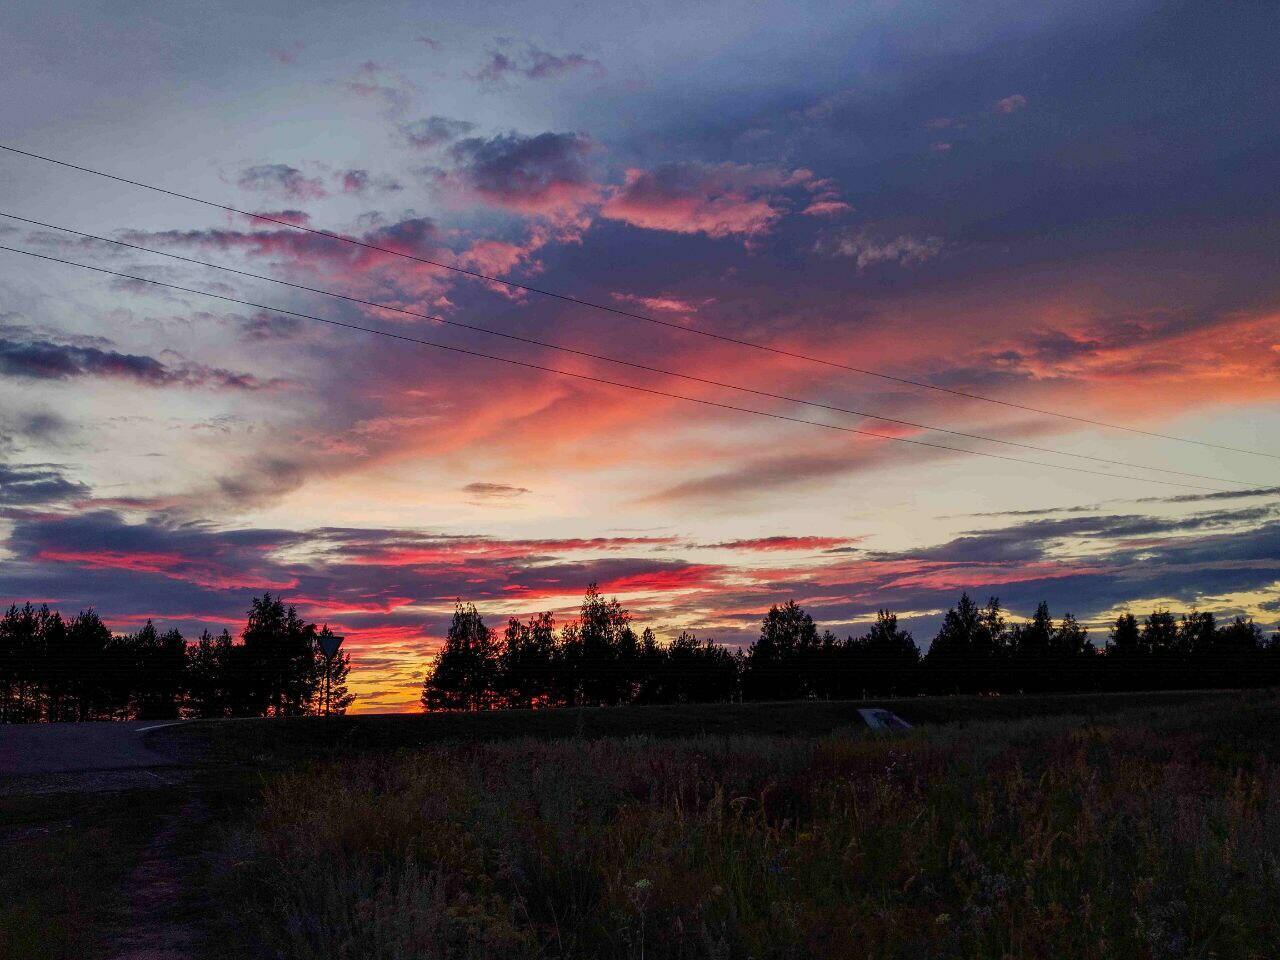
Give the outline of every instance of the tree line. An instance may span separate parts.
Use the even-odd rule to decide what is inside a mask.
[[[501,634],[487,626],[473,604],[458,603],[444,644],[424,680],[420,703],[427,711],[535,707],[804,699],[849,699],[960,693],[1030,693],[1258,686],[1280,684],[1280,632],[1268,639],[1255,623],[1241,616],[1220,624],[1213,614],[1194,611],[1180,617],[1159,609],[1140,621],[1129,612],[1116,619],[1103,646],[1092,643],[1087,630],[1070,613],[1055,621],[1044,602],[1027,622],[1012,623],[996,597],[979,606],[966,592],[946,614],[925,655],[891,612],[882,610],[864,635],[841,638],[824,630],[794,601],[772,607],[762,619],[759,637],[743,652],[686,633],[664,646],[647,627],[638,634],[632,617],[616,600],[605,600],[592,584],[576,618],[558,631],[552,613],[510,620]]]
[[[216,636],[206,631],[192,643],[177,630],[159,632],[150,620],[134,634],[114,634],[92,609],[67,619],[47,606],[11,606],[0,620],[0,722],[75,721],[110,719],[161,719],[263,716],[298,716],[325,712],[326,698],[330,712],[343,713],[355,697],[347,691],[349,655],[341,651],[331,659],[324,658],[320,638],[330,636],[328,628],[305,622],[293,608],[269,593],[253,599],[238,643],[226,629]]]

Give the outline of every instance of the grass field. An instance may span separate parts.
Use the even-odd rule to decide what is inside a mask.
[[[127,915],[125,887],[158,824],[195,805],[204,814],[176,837],[174,854],[192,859],[178,906],[206,960],[408,960],[412,958],[1007,958],[1275,958],[1280,940],[1280,696],[1272,692],[912,699],[886,705],[920,725],[908,734],[870,735],[856,718],[857,703],[785,703],[193,724],[151,733],[165,748],[202,762],[188,783],[156,790],[0,799],[0,957],[85,960],[100,955]]]
[[[1237,694],[1219,691],[1168,692],[1046,695],[991,697],[969,696],[915,698],[880,701],[808,701],[539,710],[507,710],[471,713],[384,715],[286,719],[252,719],[189,724],[166,728],[151,735],[166,752],[195,758],[273,766],[336,756],[360,756],[461,741],[493,741],[520,738],[551,739],[595,739],[633,736],[674,737],[736,735],[819,736],[863,725],[857,709],[882,705],[914,723],[933,725],[985,720],[1016,719],[1069,714],[1091,717],[1142,707],[1185,706],[1203,702],[1233,703]]]
[[[248,820],[229,834],[214,872],[215,900],[224,906],[220,944],[236,943],[236,955],[291,958],[530,957],[630,958],[829,957],[1080,958],[1275,957],[1280,931],[1280,702],[1268,693],[1221,698],[1131,698],[1068,714],[1038,703],[1035,717],[969,719],[884,738],[841,724],[837,705],[792,705],[831,730],[801,737],[740,730],[667,737],[466,740],[320,762],[272,776]]]
[[[120,889],[153,834],[162,811],[168,806],[171,798],[160,791],[127,791],[123,792],[24,797],[0,797],[0,947],[0,957],[29,960],[96,957],[101,947],[101,931],[112,926],[125,910]]]

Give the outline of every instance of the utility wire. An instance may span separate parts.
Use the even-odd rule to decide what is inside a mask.
[[[38,154],[0,143],[1,150],[181,199],[317,236],[325,237],[515,289],[704,337],[782,356],[972,400],[976,400],[1084,424],[1165,440],[1254,456],[1280,459],[1280,455],[1156,432],[964,391],[829,360],[814,356],[674,322],[535,286],[501,278],[325,230],[313,228],[265,214],[247,211],[236,207],[116,175],[63,160]]]
[[[81,268],[89,271],[236,304],[442,350],[461,355],[486,359],[590,382],[693,403],[708,407],[812,426],[883,440],[1033,466],[1179,488],[1219,492],[1230,492],[1214,487],[1109,472],[1021,458],[921,440],[885,434],[710,400],[491,354],[352,323],[317,316],[172,283],[125,273],[15,247],[0,245],[1,250],[42,260]]]
[[[361,305],[519,342],[672,377],[769,398],[963,438],[1005,445],[1063,457],[1072,457],[1121,467],[1152,471],[1224,483],[1260,486],[1262,481],[1243,481],[1060,450],[1043,446],[970,433],[784,395],[608,356],[381,303],[252,272],[217,263],[184,256],[120,240],[100,236],[0,211],[0,216],[30,225],[50,229],[81,238],[114,245],[308,292],[323,295]]]

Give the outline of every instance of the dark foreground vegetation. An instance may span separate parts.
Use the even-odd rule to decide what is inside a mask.
[[[225,630],[217,637],[206,632],[192,644],[176,629],[161,634],[150,621],[134,634],[113,635],[92,609],[69,619],[45,606],[11,606],[0,620],[0,722],[66,721],[308,715],[325,711],[343,713],[354,698],[346,689],[350,655],[343,653],[326,660],[319,641],[330,631],[304,621],[278,597],[254,598],[239,643]]]
[[[445,643],[424,683],[421,700],[427,710],[480,710],[493,708],[818,699],[828,700],[932,694],[1097,691],[1267,686],[1280,682],[1280,633],[1268,640],[1257,625],[1241,616],[1221,625],[1211,613],[1193,611],[1180,618],[1163,609],[1140,621],[1129,613],[1118,617],[1101,649],[1070,613],[1056,622],[1044,602],[1026,623],[1012,623],[996,597],[980,607],[965,593],[948,613],[924,656],[892,612],[882,611],[864,636],[842,638],[823,630],[793,601],[771,608],[762,620],[760,635],[745,653],[684,633],[668,645],[659,644],[650,628],[637,633],[631,615],[615,600],[605,600],[592,584],[577,618],[558,631],[551,613],[509,622],[501,636],[489,628],[473,605],[458,604]]]
[[[215,855],[207,899],[223,911],[211,939],[219,956],[388,960],[411,957],[700,958],[1071,958],[1273,957],[1280,938],[1280,700],[1271,692],[1182,700],[1163,694],[1129,696],[1130,709],[1105,715],[966,721],[879,737],[853,726],[815,737],[765,735],[442,743],[417,750],[345,757],[275,774]],[[914,700],[906,705],[1035,704],[1043,698]],[[273,731],[321,721],[249,724]],[[675,708],[660,708],[616,712],[657,717]],[[404,719],[424,727],[453,717]],[[455,722],[481,726],[475,715]]]

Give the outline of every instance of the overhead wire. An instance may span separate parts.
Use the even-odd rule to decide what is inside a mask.
[[[1004,445],[1059,456],[1076,458],[1110,465],[1245,486],[1258,485],[1263,481],[1238,480],[1062,450],[1040,445],[951,429],[735,384],[610,356],[374,301],[209,261],[202,260],[125,241],[93,234],[0,210],[0,216],[29,225],[57,231],[80,238],[138,251],[333,298],[360,305],[548,349],[710,386],[738,391],[770,399],[809,406],[830,411],[973,440]]]
[[[1110,472],[1023,458],[886,434],[691,396],[636,384],[497,355],[358,324],[323,317],[156,279],[140,276],[7,245],[0,245],[0,250],[132,281],[280,314],[468,356],[648,394],[697,404],[707,407],[822,428],[870,438],[1038,467],[1164,486],[1226,493],[1222,488]]]
[[[848,364],[767,344],[719,333],[696,326],[677,323],[615,306],[496,276],[330,231],[311,227],[278,217],[242,209],[237,207],[0,143],[0,150],[74,170],[316,236],[324,237],[515,289],[683,332],[777,355],[967,399],[989,403],[1102,428],[1257,457],[1280,459],[1278,454],[1163,433],[984,395]]]

